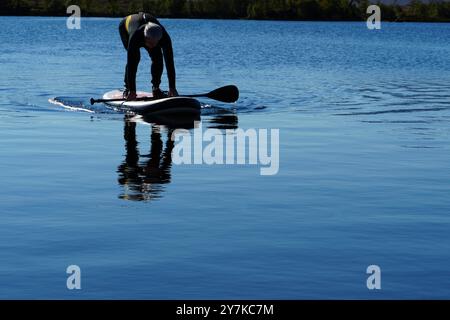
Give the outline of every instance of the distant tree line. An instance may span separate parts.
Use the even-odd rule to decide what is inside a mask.
[[[367,0],[134,0],[128,1],[108,0],[0,0],[0,15],[34,15],[61,16],[66,15],[66,8],[73,4],[80,6],[83,16],[123,16],[140,11],[150,12],[159,17],[190,18],[254,19],[295,20],[365,20],[368,15],[365,11],[371,2]],[[390,21],[438,21],[445,22],[450,21],[450,2],[442,0],[432,0],[427,3],[416,0],[412,0],[406,5],[393,4],[389,5],[378,3],[381,9],[382,19]]]

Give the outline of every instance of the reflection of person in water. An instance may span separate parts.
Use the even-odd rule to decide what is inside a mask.
[[[170,138],[172,134],[173,130],[168,129],[166,146],[165,149],[158,127],[152,125],[151,136],[151,147],[149,156],[140,156],[136,136],[136,123],[125,119],[124,136],[126,144],[126,156],[124,161],[118,168],[119,177],[118,181],[124,188],[124,192],[119,197],[123,199],[136,201],[149,200],[161,197],[160,193],[164,190],[163,184],[169,183],[171,179],[171,169],[172,159],[171,157],[174,144]],[[147,160],[140,162],[140,157],[147,157]]]
[[[150,200],[161,197],[161,194],[164,190],[164,185],[171,182],[172,153],[174,146],[174,142],[171,137],[175,129],[179,128],[188,129],[193,129],[196,121],[200,120],[199,115],[183,115],[179,117],[171,116],[170,121],[152,116],[143,116],[143,120],[152,125],[151,134],[151,146],[149,155],[140,155],[136,135],[136,127],[137,123],[126,117],[124,123],[124,134],[126,153],[123,163],[118,167],[117,171],[119,175],[118,182],[123,188],[123,193],[118,197],[122,199],[136,201]],[[226,129],[238,128],[238,120],[236,114],[225,113],[223,114],[215,115],[207,121],[209,128]],[[161,134],[159,130],[161,124],[167,128],[167,136],[165,148]],[[143,157],[145,160],[140,161]]]

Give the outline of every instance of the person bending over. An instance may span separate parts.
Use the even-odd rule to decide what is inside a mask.
[[[138,66],[140,59],[140,48],[146,49],[152,61],[151,66],[152,88],[153,96],[157,98],[163,98],[164,94],[160,89],[161,78],[165,61],[169,84],[169,97],[178,96],[176,88],[176,76],[174,62],[172,43],[170,36],[165,29],[155,17],[150,14],[142,12],[130,15],[122,19],[119,25],[119,31],[122,42],[127,52],[127,62],[125,70],[124,85],[124,97],[128,100],[132,100],[136,99],[136,75]]]

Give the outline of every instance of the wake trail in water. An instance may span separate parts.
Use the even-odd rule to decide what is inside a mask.
[[[445,108],[441,107],[443,108],[425,108],[405,109],[396,109],[379,111],[361,112],[346,113],[336,114],[335,115],[345,116],[364,115],[375,115],[379,114],[396,113],[404,113],[423,112],[438,111],[450,109],[450,108]]]
[[[112,108],[109,108],[102,104],[95,105],[91,105],[88,101],[81,99],[78,97],[73,97],[62,96],[56,97],[47,100],[52,104],[63,108],[68,111],[83,112],[91,113],[112,114],[119,113]]]
[[[84,112],[95,113],[95,111],[89,109],[84,107],[79,106],[79,107],[68,105],[67,105],[62,102],[58,100],[58,97],[56,97],[52,99],[47,100],[52,104],[60,106],[68,110],[73,111],[79,111]]]
[[[408,79],[403,80],[374,83],[362,83],[357,86],[351,83],[347,83],[344,88],[342,88],[340,96],[327,97],[329,101],[322,110],[331,110],[333,115],[344,116],[355,116],[395,115],[411,115],[427,112],[440,112],[444,116],[450,108],[450,89],[445,83],[427,82],[419,82]],[[332,111],[345,111],[337,113]]]

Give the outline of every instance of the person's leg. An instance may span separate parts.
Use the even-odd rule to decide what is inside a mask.
[[[126,51],[128,48],[129,35],[126,29],[125,24],[126,18],[125,18],[123,19],[122,19],[119,25],[119,32],[123,45]]]
[[[126,18],[125,18],[123,19],[122,19],[119,25],[119,32],[121,39],[122,42],[125,49],[126,50],[128,49],[129,35],[126,29],[125,24]],[[127,91],[128,91],[127,78],[128,70],[126,64],[125,68],[124,81],[124,92]]]
[[[128,94],[129,91],[128,86],[128,80],[127,82],[128,78],[127,79],[128,75],[128,68],[126,63],[125,67],[124,80],[124,94]]]

